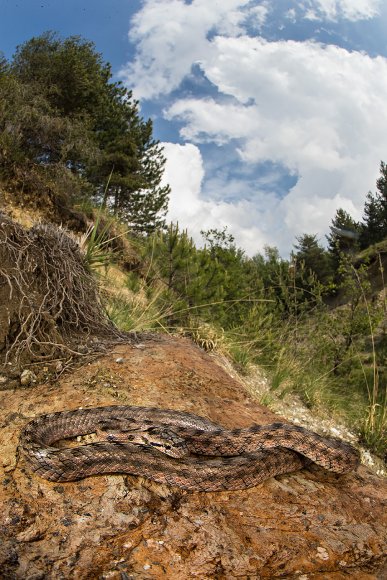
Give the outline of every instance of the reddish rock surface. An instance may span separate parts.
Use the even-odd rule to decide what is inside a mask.
[[[361,579],[382,579],[387,577],[386,558],[386,511],[387,483],[362,466],[353,474],[342,476],[327,473],[317,467],[269,480],[254,488],[237,492],[191,493],[153,483],[145,479],[119,475],[99,476],[72,483],[54,484],[31,474],[23,460],[15,461],[19,433],[27,421],[39,414],[80,407],[116,404],[145,405],[184,410],[205,416],[228,427],[242,427],[253,423],[268,423],[279,418],[254,401],[237,381],[229,376],[213,359],[188,341],[166,337],[152,337],[141,345],[119,345],[110,353],[64,377],[54,385],[39,385],[0,392],[2,483],[0,491],[0,577],[7,579],[140,579],[163,578],[173,579],[238,578]]]

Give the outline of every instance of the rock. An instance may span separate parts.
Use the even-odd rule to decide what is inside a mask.
[[[40,529],[37,525],[33,524],[31,527],[27,528],[21,532],[16,536],[17,541],[20,542],[28,543],[29,542],[33,542],[41,539],[44,535],[44,530]]]
[[[176,488],[153,483],[147,479],[117,474],[92,477],[69,483],[51,483],[32,473],[22,457],[13,471],[4,474],[0,465],[0,563],[1,577],[18,579],[43,578],[91,578],[186,579],[281,578],[296,579],[369,580],[385,577],[387,515],[384,504],[387,496],[387,482],[362,465],[356,473],[339,476],[315,467],[269,479],[259,486],[241,491],[213,493],[188,493]],[[243,427],[254,423],[278,422],[279,418],[253,400],[242,385],[218,365],[215,359],[186,340],[158,336],[153,342],[149,338],[145,351],[128,344],[114,347],[126,363],[118,366],[112,356],[101,357],[62,378],[54,385],[37,385],[27,391],[17,390],[10,397],[2,393],[0,417],[1,431],[0,452],[6,467],[15,460],[19,432],[29,419],[38,414],[81,407],[120,404],[143,405],[185,410],[205,416],[228,427]],[[117,388],[107,390],[100,377],[107,377]]]
[[[120,358],[116,358],[115,361],[116,363],[121,364],[124,362],[124,358],[122,357],[118,357]]]
[[[20,376],[20,384],[23,386],[28,386],[32,383],[35,383],[37,379],[36,375],[30,370],[28,369],[24,369],[26,370],[23,370]]]
[[[61,361],[57,361],[55,364],[54,368],[55,372],[60,373],[63,369],[63,363]]]

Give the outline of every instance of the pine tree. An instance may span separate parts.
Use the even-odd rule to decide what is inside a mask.
[[[222,230],[213,229],[202,233],[207,243],[204,248],[197,249],[186,231],[180,232],[177,224],[171,224],[165,232],[158,232],[149,239],[152,255],[151,280],[157,279],[162,280],[166,288],[165,295],[175,305],[175,315],[179,312],[180,323],[184,322],[184,315],[206,321],[212,322],[225,328],[241,324],[245,316],[254,303],[254,298],[262,297],[262,286],[257,279],[257,272],[254,262],[245,257],[243,251],[235,246],[233,236]],[[176,323],[177,318],[170,317],[169,322]],[[193,315],[190,310],[193,306]]]
[[[383,208],[380,200],[377,195],[369,192],[366,197],[364,208],[364,213],[360,241],[361,248],[365,248],[383,239],[384,235],[384,229],[381,217],[383,213]]]
[[[382,161],[380,165],[380,176],[376,182],[377,190],[374,194],[370,192],[367,195],[364,210],[363,222],[361,229],[360,246],[365,248],[372,244],[376,243],[387,237],[387,165]]]
[[[383,200],[387,201],[387,164],[382,161],[381,160],[380,167],[380,171],[381,175],[378,179],[376,183],[378,191]]]
[[[339,266],[342,253],[350,253],[356,251],[360,234],[360,225],[352,218],[350,214],[341,208],[336,211],[335,217],[332,220],[332,224],[330,227],[330,234],[326,236],[328,243],[328,251],[330,255],[332,266],[336,272]]]
[[[178,323],[185,325],[190,317],[190,308],[194,307],[194,316],[203,319],[211,319],[209,303],[221,300],[223,293],[217,277],[218,265],[210,256],[208,251],[198,250],[186,230],[180,232],[178,224],[170,224],[165,231],[157,231],[148,238],[146,255],[151,254],[152,260],[149,266],[148,277],[148,283],[151,287],[161,282],[164,287],[162,298],[167,305],[173,305],[173,309],[168,318],[169,324],[174,325]]]
[[[252,259],[256,267],[256,286],[263,285],[262,298],[269,298],[274,300],[273,308],[277,309],[281,311],[288,309],[289,303],[289,293],[294,282],[293,276],[295,267],[286,260],[282,259],[277,248],[270,246],[264,246],[264,255],[260,254],[255,255]]]
[[[8,70],[9,66],[7,61],[3,53],[0,50],[0,77],[4,75],[5,75]]]
[[[242,250],[236,246],[233,235],[228,233],[226,227],[222,230],[214,229],[201,232],[206,244],[205,251],[207,251],[210,259],[216,266],[216,276],[211,282],[215,289],[216,285],[222,292],[222,299],[225,303],[214,306],[213,311],[219,323],[225,327],[239,325],[244,315],[251,306],[250,302],[256,294],[252,280],[255,272]]]
[[[330,267],[328,253],[318,242],[317,235],[305,234],[296,238],[298,243],[294,246],[297,251],[293,254],[298,263],[302,262],[306,270],[313,272],[316,276],[319,282],[323,284],[327,284],[331,278],[332,272]]]
[[[52,195],[65,196],[66,184],[68,190],[75,191],[82,186],[82,177],[73,180],[69,167],[75,164],[80,158],[87,160],[95,153],[95,145],[80,120],[60,116],[43,95],[39,94],[31,84],[21,81],[7,69],[0,76],[0,177],[17,190],[21,190],[24,196],[35,197],[34,202],[45,204],[52,201]]]
[[[114,211],[136,231],[142,231],[148,233],[165,227],[165,217],[167,212],[170,189],[168,185],[161,185],[165,162],[162,148],[158,142],[152,138],[152,124],[149,120],[146,124],[142,122],[137,130],[139,134],[137,141],[140,145],[135,156],[131,158],[133,164],[130,173],[128,170],[123,176],[121,172],[121,182],[117,182],[117,165],[114,159],[111,160],[114,168],[112,175],[112,181],[109,192],[113,194],[113,203]],[[125,162],[131,160],[122,155],[122,149],[117,151],[117,155]]]
[[[46,99],[59,116],[68,119],[76,119],[83,124],[84,130],[95,143],[98,153],[93,159],[79,158],[72,160],[68,167],[85,177],[93,184],[96,198],[131,225],[135,230],[147,232],[163,226],[168,203],[169,187],[160,185],[165,161],[161,144],[153,139],[151,120],[145,121],[140,117],[138,103],[121,83],[111,82],[111,67],[96,50],[93,43],[76,36],[62,40],[54,33],[48,32],[18,47],[12,63],[12,70],[19,80],[30,86]]]

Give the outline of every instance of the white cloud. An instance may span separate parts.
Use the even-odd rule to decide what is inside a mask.
[[[214,99],[210,98],[198,99],[192,98],[188,99],[179,99],[163,113],[168,120],[178,119],[186,122],[180,132],[185,139],[194,142],[213,142],[219,145],[223,144],[234,138],[238,138],[246,136],[246,131],[253,132],[254,128],[250,125],[246,127],[249,117],[249,110],[255,111],[255,107],[246,107],[239,105],[218,103]],[[251,122],[254,123],[254,119],[250,116]]]
[[[268,42],[261,39],[240,36],[234,39],[218,37],[213,41],[213,49],[202,63],[204,73],[221,92],[236,98],[235,102],[219,102],[209,98],[201,100],[195,98],[176,100],[166,113],[168,118],[185,121],[181,132],[185,139],[198,143],[211,141],[219,145],[238,138],[240,158],[246,163],[257,164],[267,160],[284,165],[300,176],[298,183],[278,206],[276,219],[272,221],[273,235],[289,246],[295,235],[306,232],[323,234],[338,207],[343,207],[359,218],[365,194],[373,185],[379,162],[384,157],[387,144],[387,112],[384,104],[387,99],[387,60],[380,57],[376,58],[332,46],[322,46],[316,43]],[[287,240],[283,235],[283,221],[288,229]],[[257,191],[257,208],[262,200]]]
[[[274,230],[272,226],[273,218],[278,208],[279,202],[275,195],[260,194],[265,201],[259,206],[254,203],[242,199],[233,203],[204,200],[201,196],[201,185],[204,175],[203,162],[199,148],[191,144],[182,145],[171,143],[163,143],[164,151],[167,160],[163,180],[171,186],[168,220],[178,222],[181,229],[187,228],[190,234],[198,244],[203,242],[200,231],[212,228],[222,229],[227,226],[230,232],[235,236],[237,244],[252,255],[262,249],[264,245],[275,245],[277,240],[273,234]]]
[[[289,8],[285,13],[285,18],[289,19],[292,23],[296,22],[296,10],[293,8]]]
[[[319,21],[320,19],[316,11],[312,9],[309,9],[305,11],[304,17],[305,19],[311,21]]]
[[[171,184],[171,192],[169,204],[169,212],[168,216],[171,221],[181,221],[185,228],[190,220],[202,210],[202,200],[200,200],[201,185],[204,177],[204,171],[202,159],[199,149],[194,145],[190,144],[182,145],[170,143],[163,143],[164,153],[167,161],[162,182]]]
[[[255,6],[250,6],[250,7],[245,17],[245,21],[248,20],[250,25],[255,25],[259,29],[261,29],[265,23],[270,12],[270,4],[268,1],[264,1],[261,5]]]
[[[141,11],[135,14],[132,20],[129,38],[136,46],[136,58],[121,70],[120,76],[128,85],[134,85],[136,97],[148,99],[172,91],[178,87],[182,80],[190,71],[193,64],[204,57],[209,47],[207,36],[213,29],[225,36],[240,34],[243,30],[242,23],[246,17],[243,7],[248,4],[250,0],[222,0],[222,2],[214,2],[207,0],[194,0],[188,5],[182,0],[146,0]],[[262,12],[259,17],[262,24],[263,18]]]
[[[123,81],[134,88],[136,97],[143,99],[151,99],[163,94],[167,94],[178,88],[184,77],[190,73],[192,65],[206,57],[211,48],[207,35],[215,34],[225,37],[234,37],[246,32],[246,27],[255,28],[259,31],[265,23],[272,7],[270,0],[222,0],[222,2],[211,2],[207,0],[193,0],[189,4],[182,0],[145,0],[143,8],[132,17],[129,38],[136,48],[136,57],[120,70],[119,75]],[[285,18],[296,20],[296,8],[306,19],[325,20],[346,19],[352,21],[373,18],[379,13],[381,0],[305,0],[301,2],[295,2],[295,8],[284,10]]]
[[[350,21],[354,21],[373,18],[378,15],[381,5],[381,0],[308,0],[303,4],[311,8],[306,12],[306,17],[310,19],[317,19],[317,18],[330,20],[345,19]]]
[[[261,27],[270,11],[270,3],[228,0],[218,3],[196,0],[188,4],[180,0],[146,0],[143,9],[134,17],[131,37],[138,47],[136,59],[126,70],[127,79],[136,79],[136,96],[151,98],[161,94],[169,95],[190,72],[193,64],[199,64],[204,75],[219,92],[211,97],[179,97],[177,92],[163,115],[173,123],[179,121],[183,140],[190,142],[185,145],[165,144],[168,160],[165,177],[172,187],[170,218],[189,228],[197,238],[200,230],[227,225],[239,242],[250,252],[260,250],[265,243],[277,245],[283,253],[289,251],[296,235],[306,232],[324,234],[337,208],[342,207],[360,219],[366,191],[373,188],[380,160],[385,158],[387,147],[387,60],[382,57],[372,58],[363,53],[348,51],[333,45],[325,46],[311,41],[303,42],[286,41],[268,42],[261,37],[245,35],[246,15],[257,18]],[[269,161],[298,176],[298,182],[281,201],[275,192],[263,193],[258,185],[246,200],[244,178],[235,179],[230,183],[205,174],[199,147],[202,143],[211,144],[221,150],[222,146],[234,147],[240,161],[250,167]],[[380,3],[375,0],[304,0],[293,10],[288,8],[287,17],[293,19],[303,11],[313,10],[316,18],[356,20],[375,16]],[[203,181],[218,189],[211,199],[203,197]],[[219,202],[225,189],[232,191],[236,202]]]

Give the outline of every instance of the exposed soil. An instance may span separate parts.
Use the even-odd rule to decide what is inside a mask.
[[[214,359],[187,340],[161,336],[147,336],[142,343],[116,345],[108,354],[88,363],[54,382],[0,391],[1,456],[0,471],[2,475],[0,529],[0,577],[10,579],[139,579],[162,578],[174,579],[237,578],[362,579],[381,579],[386,577],[387,482],[362,465],[356,473],[340,476],[328,473],[317,467],[270,479],[257,487],[236,492],[190,493],[156,484],[142,478],[120,475],[98,476],[72,483],[54,484],[31,474],[23,460],[16,461],[19,432],[26,423],[38,414],[81,407],[117,404],[145,405],[184,410],[205,416],[227,427],[242,427],[250,424],[278,421],[278,416],[258,404],[237,378],[233,378]]]

